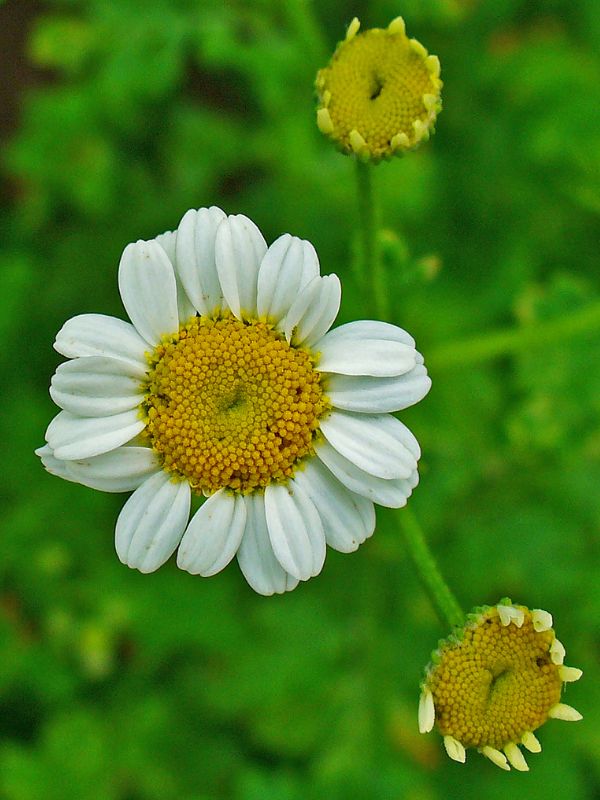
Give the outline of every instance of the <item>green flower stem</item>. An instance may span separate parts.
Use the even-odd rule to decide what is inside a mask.
[[[578,310],[554,319],[511,330],[502,330],[442,345],[429,351],[427,355],[427,365],[434,371],[479,363],[499,357],[514,354],[529,349],[553,344],[565,339],[600,330],[600,301],[595,301]]]
[[[416,517],[409,508],[404,508],[400,513],[400,521],[406,545],[421,580],[436,610],[441,621],[452,627],[464,625],[464,615],[456,599],[443,578],[434,558],[428,546],[423,532]]]
[[[369,312],[380,319],[389,320],[390,316],[389,295],[386,284],[386,277],[382,262],[378,236],[379,224],[379,213],[373,189],[373,165],[356,157],[357,194],[358,200],[360,243],[360,261],[359,288],[370,300],[370,307]]]
[[[386,285],[385,273],[381,259],[378,239],[379,217],[373,189],[372,172],[372,165],[357,158],[356,164],[360,239],[361,249],[359,263],[359,288],[370,300],[372,313],[376,319],[390,319],[389,292]],[[409,509],[403,509],[400,518],[406,544],[417,571],[443,623],[453,627],[463,624],[463,614],[458,603],[443,578],[432,554],[427,545],[424,535],[416,518]]]

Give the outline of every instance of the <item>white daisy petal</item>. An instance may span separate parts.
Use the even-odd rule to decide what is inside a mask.
[[[135,409],[110,416],[98,418],[89,418],[76,416],[66,411],[61,411],[51,422],[46,433],[47,442],[54,452],[54,457],[60,460],[84,459],[105,453],[128,442],[144,429],[145,424],[139,417],[138,411]]]
[[[177,306],[180,323],[183,324],[187,322],[196,316],[196,309],[188,298],[182,285],[178,280],[177,282]]]
[[[451,736],[446,735],[443,740],[446,751],[450,758],[460,763],[465,763],[466,759],[466,751],[463,745],[458,740]]]
[[[345,324],[325,334],[313,347],[321,353],[317,366],[318,371],[355,375],[370,375],[380,377],[391,377],[409,372],[417,363],[414,341],[405,331],[388,323],[369,321],[358,321]]]
[[[174,269],[176,265],[176,253],[177,231],[167,231],[155,237],[155,241],[160,245],[169,259]]]
[[[327,544],[338,551],[346,553],[355,551],[373,533],[375,526],[375,511],[372,501],[347,490],[318,459],[314,458],[308,461],[303,469],[297,470],[293,480],[304,489],[316,507],[322,522]]]
[[[143,379],[148,368],[148,364],[145,353],[149,350],[148,345],[140,336],[131,324],[116,318],[100,314],[83,314],[70,319],[63,325],[56,338],[54,346],[57,351],[68,358],[95,356],[116,358],[127,363],[131,369],[131,374]]]
[[[428,392],[432,383],[423,364],[418,364],[412,369],[403,375],[391,377],[353,376],[329,373],[326,378],[326,394],[335,408],[361,413],[382,413],[402,410],[420,401]]]
[[[177,566],[193,574],[206,577],[214,575],[223,569],[235,555],[242,539],[246,522],[246,506],[243,496],[221,489],[207,499],[192,519],[184,535],[178,552]]]
[[[532,732],[525,732],[521,738],[521,742],[526,748],[530,752],[535,753],[539,753],[542,749],[541,745],[539,741]]]
[[[578,712],[575,708],[563,703],[557,703],[549,710],[548,714],[549,718],[567,721],[579,721],[583,718],[580,712]]]
[[[415,340],[407,331],[393,324],[376,320],[356,320],[340,326],[333,331],[328,338],[333,341],[339,338],[346,340],[351,344],[358,339],[399,341],[406,344],[411,347],[415,348]]]
[[[195,315],[196,310],[189,299],[181,281],[178,279],[176,251],[177,237],[177,231],[168,231],[156,237],[156,239],[167,255],[174,269],[175,273],[177,288],[177,298],[178,314],[180,322],[185,322]]]
[[[510,771],[510,767],[504,754],[500,751],[490,746],[485,746],[479,751],[497,766],[506,771]]]
[[[141,402],[143,391],[139,378],[131,376],[132,371],[128,363],[117,359],[97,356],[75,358],[60,365],[51,381],[50,394],[56,404],[70,413],[86,417],[111,415],[135,408]]]
[[[408,478],[417,467],[417,456],[414,452],[414,437],[407,437],[407,429],[400,421],[388,414],[375,415],[359,414],[342,411],[334,411],[320,421],[320,428],[328,442],[344,457],[369,474],[385,479]]]
[[[341,299],[341,285],[339,279],[335,274],[322,277],[316,276],[300,293],[292,305],[283,323],[286,339],[297,346],[310,346],[315,342],[321,339],[331,326],[338,313]]]
[[[257,312],[259,317],[264,319],[268,318],[277,323],[287,314],[298,294],[313,278],[319,275],[319,261],[314,247],[308,242],[285,233],[269,247],[260,265],[257,286]]]
[[[582,676],[584,672],[580,669],[575,667],[569,667],[564,665],[560,665],[558,669],[558,673],[561,680],[566,683],[575,682],[579,680]]]
[[[497,605],[497,609],[499,616],[502,625],[506,627],[512,622],[519,628],[522,627],[525,618],[523,610],[509,604],[501,603]]]
[[[419,732],[423,734],[431,732],[435,722],[435,708],[432,691],[426,688],[423,688],[419,698],[418,715],[418,720]]]
[[[299,581],[284,570],[276,558],[270,541],[265,512],[264,496],[257,494],[250,494],[245,497],[247,512],[246,528],[237,555],[239,566],[249,585],[258,593],[267,596],[293,590],[298,585]]]
[[[566,655],[566,651],[564,645],[556,638],[554,638],[551,644],[549,652],[550,654],[552,663],[559,666],[563,665],[564,659]]]
[[[319,515],[313,503],[303,489],[292,480],[286,485],[270,483],[266,488],[264,496],[266,517],[270,539],[276,558],[284,569],[299,580],[306,580],[320,572],[324,562],[326,545],[324,531]]]
[[[117,553],[121,562],[144,573],[153,572],[166,562],[176,548],[180,541],[189,517],[191,491],[188,483],[184,481],[174,482],[166,472],[160,471],[145,481],[131,496],[125,504],[117,520],[115,542]]]
[[[257,282],[259,267],[267,249],[265,241],[256,225],[244,215],[232,215],[220,223],[217,231],[215,247],[216,266],[223,295],[230,309],[237,318],[241,319],[242,313],[252,316],[256,314],[257,290]]]
[[[415,470],[408,479],[384,479],[368,474],[344,457],[327,442],[321,442],[316,449],[316,454],[339,481],[351,491],[386,507],[399,508],[404,506],[418,482],[418,472]]]
[[[317,276],[310,281],[296,297],[283,321],[281,326],[285,335],[287,341],[291,342],[292,338],[297,332],[297,326],[301,319],[309,310],[311,306],[320,297],[321,281],[321,277]]]
[[[75,478],[71,477],[67,469],[67,461],[56,459],[52,449],[48,444],[47,444],[42,447],[36,449],[35,454],[39,456],[45,469],[50,474],[71,482],[78,482]]]
[[[550,613],[541,609],[534,609],[532,612],[532,622],[535,632],[542,632],[551,629],[553,624],[553,619]]]
[[[214,207],[189,210],[183,217],[177,230],[176,263],[177,273],[192,304],[200,314],[212,315],[217,308],[223,308],[223,298],[215,261],[215,244],[217,229],[226,216],[222,209]]]
[[[529,770],[525,757],[515,742],[510,742],[504,748],[504,752],[511,766],[518,771],[525,772]]]
[[[160,470],[160,464],[156,454],[150,447],[124,446],[94,457],[65,462],[67,473],[70,479],[88,487],[102,491],[111,492],[126,492],[135,490],[154,473]]]
[[[140,335],[151,345],[156,345],[164,335],[178,331],[179,325],[176,279],[173,267],[163,248],[155,240],[147,241],[140,240],[125,248],[119,264],[118,284],[123,303],[130,318]]]

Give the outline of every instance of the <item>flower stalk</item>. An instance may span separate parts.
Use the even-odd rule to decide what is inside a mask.
[[[464,624],[464,615],[458,602],[444,579],[433,555],[427,543],[422,529],[416,517],[410,509],[406,508],[401,510],[400,525],[409,554],[417,570],[420,579],[442,623],[448,625],[452,628],[459,627]]]
[[[386,285],[386,277],[382,261],[378,233],[380,226],[379,210],[375,195],[373,184],[372,165],[368,162],[356,157],[356,169],[360,243],[360,251],[359,288],[369,299],[370,306],[369,311],[374,317],[389,321],[390,317],[389,296]]]
[[[369,299],[370,306],[369,311],[379,318],[386,320],[390,319],[389,293],[378,241],[379,221],[379,212],[373,185],[371,163],[356,157],[356,168],[361,250],[359,262],[359,287]],[[416,517],[409,509],[403,508],[400,520],[401,527],[409,554],[416,568],[421,581],[442,623],[453,627],[463,625],[464,616],[459,604],[444,579],[435,560]]]

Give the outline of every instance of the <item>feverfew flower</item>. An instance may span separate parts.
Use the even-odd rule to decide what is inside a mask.
[[[504,599],[496,606],[476,609],[468,616],[464,629],[443,641],[433,655],[422,686],[419,707],[419,730],[426,734],[436,726],[443,737],[447,754],[454,760],[465,763],[467,747],[475,748],[503,770],[527,771],[529,767],[519,746],[533,753],[541,752],[541,745],[533,732],[550,718],[571,721],[581,720],[579,712],[560,701],[564,684],[578,680],[582,674],[580,669],[563,665],[565,650],[552,629],[552,616],[546,611],[513,605],[509,599]]]
[[[318,256],[311,244],[285,233],[268,248],[258,228],[246,216],[228,216],[214,207],[187,211],[176,231],[126,246],[119,267],[119,290],[131,323],[95,313],[70,318],[58,334],[54,347],[69,360],[59,366],[51,382],[50,395],[63,410],[49,423],[45,446],[37,451],[49,473],[110,493],[133,491],[116,521],[116,550],[122,562],[145,573],[158,569],[178,547],[177,564],[189,573],[210,576],[224,568],[236,554],[242,572],[255,591],[268,595],[285,591],[321,572],[327,544],[341,552],[351,552],[372,534],[375,525],[374,502],[389,507],[403,507],[418,481],[419,445],[409,430],[390,413],[417,403],[430,389],[430,380],[411,335],[393,325],[372,321],[352,322],[329,331],[339,309],[341,289],[336,275],[320,276]],[[205,500],[189,520],[192,495]]]
[[[395,155],[401,155],[429,138],[441,107],[440,61],[436,56],[430,55],[419,41],[406,37],[404,20],[399,16],[385,29],[374,28],[359,34],[360,22],[355,17],[348,28],[345,40],[339,44],[328,66],[318,72],[316,82],[318,95],[317,124],[322,133],[330,137],[343,152],[376,162]]]

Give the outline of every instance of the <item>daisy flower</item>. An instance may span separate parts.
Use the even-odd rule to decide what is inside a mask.
[[[525,771],[529,768],[520,746],[532,753],[541,752],[541,745],[533,732],[551,718],[576,722],[582,718],[578,710],[560,701],[564,684],[579,680],[583,672],[579,668],[564,666],[565,649],[552,628],[553,618],[547,611],[515,605],[506,597],[497,606],[477,608],[469,615],[465,627],[441,643],[426,671],[419,706],[419,730],[427,734],[437,725],[449,757],[461,763],[466,762],[466,748],[475,748],[501,769]]]
[[[403,154],[429,139],[442,106],[441,97],[440,63],[438,57],[430,54],[418,40],[407,38],[404,20],[398,16],[385,29],[375,28],[359,33],[360,21],[355,17],[348,27],[346,37],[337,47],[328,65],[317,73],[316,84],[318,96],[317,123],[322,133],[328,136],[343,153],[356,155],[363,160],[376,162]]]
[[[46,445],[37,451],[49,473],[107,492],[132,492],[116,523],[116,551],[122,563],[146,573],[158,569],[178,548],[177,565],[190,573],[208,577],[220,571],[236,556],[245,578],[257,592],[267,595],[286,591],[322,571],[327,544],[342,552],[352,552],[374,532],[374,503],[396,508],[404,505],[418,481],[419,445],[410,431],[390,413],[417,403],[429,390],[430,380],[411,335],[394,325],[373,321],[352,322],[329,331],[340,306],[341,287],[336,275],[321,276],[317,254],[310,243],[285,233],[268,248],[258,228],[245,215],[228,216],[216,207],[187,211],[176,231],[127,245],[120,261],[118,279],[122,301],[131,322],[98,314],[84,314],[68,320],[56,336],[55,349],[69,359],[56,369],[49,392],[61,410],[46,429]],[[204,500],[190,519],[191,499]]]

